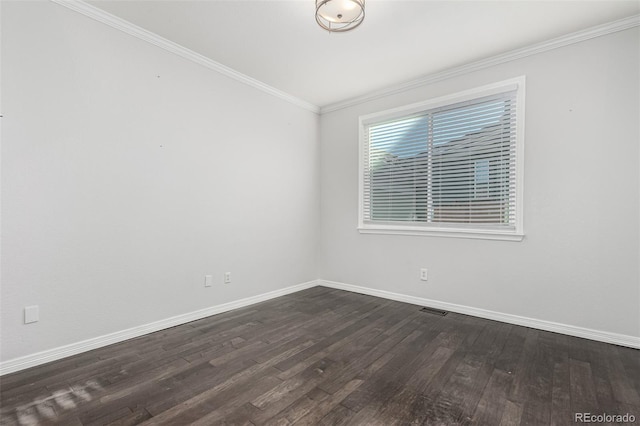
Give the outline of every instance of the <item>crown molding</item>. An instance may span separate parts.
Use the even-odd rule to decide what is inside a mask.
[[[413,89],[447,79],[552,50],[609,34],[640,26],[640,15],[636,15],[593,27],[505,53],[425,76],[321,107],[312,104],[223,65],[189,49],[106,12],[81,0],[49,0],[55,3],[82,14],[149,43],[238,81],[317,114],[324,114]]]
[[[146,30],[130,22],[115,16],[87,3],[82,0],[49,0],[55,3],[93,19],[172,53],[240,82],[317,114],[321,111],[319,107],[268,85],[260,81],[241,73],[208,58],[185,47],[164,38],[152,32]]]
[[[328,113],[413,89],[447,79],[491,67],[500,64],[520,59],[609,34],[640,26],[640,14],[632,16],[572,33],[539,43],[453,68],[429,75],[352,98],[327,105],[320,108],[320,114]]]

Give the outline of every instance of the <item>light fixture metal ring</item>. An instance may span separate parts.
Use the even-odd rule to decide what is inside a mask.
[[[315,15],[316,21],[320,27],[330,32],[344,32],[352,30],[359,26],[363,22],[365,15],[365,0],[316,0],[316,8]]]

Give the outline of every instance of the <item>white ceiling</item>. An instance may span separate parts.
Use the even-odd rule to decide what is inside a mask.
[[[573,32],[640,13],[640,0],[576,1],[520,1],[514,0],[492,1],[425,1],[367,0],[365,20],[361,26],[352,32],[333,34],[324,31],[316,23],[314,17],[314,0],[273,1],[269,0],[232,0],[112,1],[98,0],[89,3],[244,74],[301,99],[321,107],[370,92]]]

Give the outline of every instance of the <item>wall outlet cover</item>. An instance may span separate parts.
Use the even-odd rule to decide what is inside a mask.
[[[422,268],[420,271],[420,279],[423,281],[427,281],[428,277],[428,269],[426,268]]]
[[[24,322],[25,324],[34,323],[39,321],[39,306],[37,305],[31,305],[33,306],[28,306],[24,308]]]

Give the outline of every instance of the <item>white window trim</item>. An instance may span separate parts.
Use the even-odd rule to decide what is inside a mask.
[[[522,241],[524,237],[523,213],[524,187],[524,128],[525,106],[525,76],[520,76],[515,78],[452,94],[420,102],[359,117],[359,154],[358,229],[361,234],[373,234],[429,236],[514,241]],[[516,117],[516,216],[515,231],[501,231],[450,227],[424,226],[376,223],[364,223],[364,164],[365,126],[370,123],[410,115],[426,109],[430,109],[454,103],[467,101],[480,97],[509,91],[517,88],[517,99],[518,111]]]

